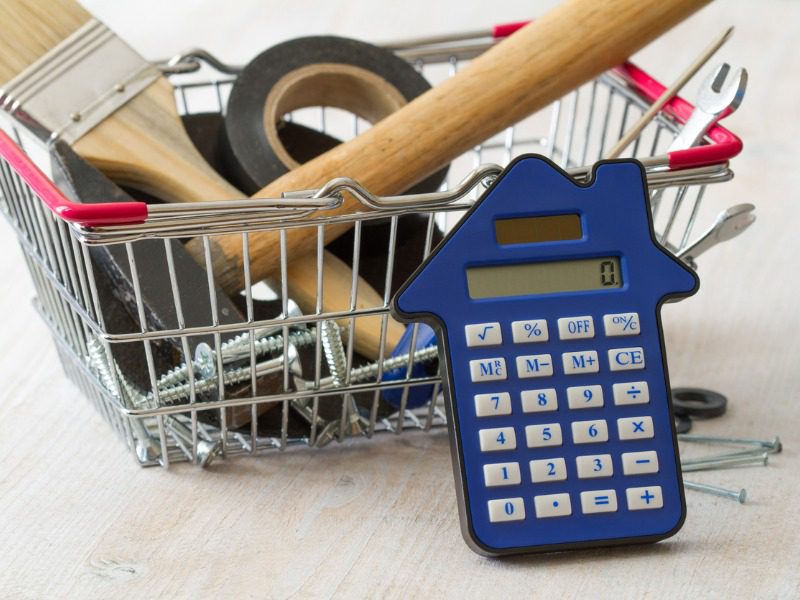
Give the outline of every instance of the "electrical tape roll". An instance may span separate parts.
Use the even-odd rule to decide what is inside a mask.
[[[337,139],[315,130],[285,121],[285,115],[302,108],[319,106],[336,107],[352,113],[371,123],[379,121],[429,89],[431,85],[414,67],[389,51],[360,41],[332,36],[314,36],[294,39],[277,45],[261,53],[243,69],[231,91],[226,112],[224,137],[226,170],[242,192],[252,194],[303,162],[324,152],[339,143]],[[418,193],[438,190],[448,173],[446,166],[408,191]]]

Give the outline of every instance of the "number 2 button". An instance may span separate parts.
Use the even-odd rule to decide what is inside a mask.
[[[566,463],[564,458],[551,458],[553,459],[533,460],[529,462],[530,468],[532,483],[539,483],[555,481],[562,481],[567,479]]]

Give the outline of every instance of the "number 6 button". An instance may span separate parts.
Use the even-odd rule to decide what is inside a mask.
[[[575,444],[580,444],[604,442],[608,442],[608,430],[606,420],[591,420],[589,421],[576,421],[572,423],[572,431],[573,439]]]

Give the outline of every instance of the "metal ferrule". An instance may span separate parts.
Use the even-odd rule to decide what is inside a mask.
[[[52,49],[3,87],[0,97],[0,106],[48,144],[61,138],[71,145],[158,78],[161,73],[99,21],[93,19]]]

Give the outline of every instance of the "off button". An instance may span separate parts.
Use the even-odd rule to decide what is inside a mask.
[[[563,340],[592,338],[595,336],[594,325],[592,316],[578,316],[574,317],[559,318],[558,323],[559,337]]]

